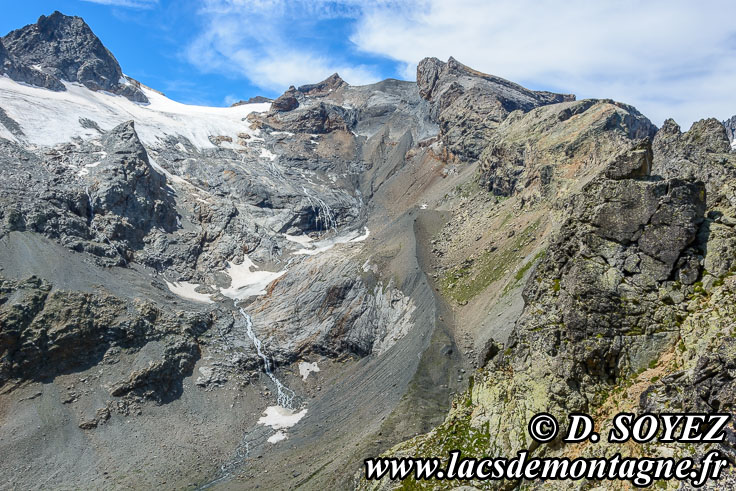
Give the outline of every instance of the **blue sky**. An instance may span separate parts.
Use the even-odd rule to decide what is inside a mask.
[[[729,0],[668,0],[592,2],[585,0],[453,0],[362,1],[354,0],[69,0],[65,1],[29,0],[4,3],[0,27],[2,33],[35,21],[39,16],[56,10],[83,17],[119,61],[125,73],[179,101],[220,106],[255,95],[277,96],[290,85],[316,82],[336,71],[351,84],[365,84],[389,77],[414,80],[416,63],[427,55],[446,60],[450,55],[479,70],[501,76],[535,89],[554,90],[586,97],[611,98],[634,105],[658,125],[671,116],[686,129],[697,119],[712,116],[724,119],[736,113],[736,2]]]
[[[65,14],[83,17],[100,39],[117,58],[125,73],[181,102],[211,105],[228,105],[234,101],[256,95],[277,96],[291,84],[311,83],[319,80],[301,77],[289,83],[267,80],[254,82],[242,71],[233,66],[229,69],[217,60],[205,60],[202,55],[193,52],[192,47],[199,37],[207,35],[212,18],[202,13],[203,2],[186,0],[178,1],[113,0],[96,2],[77,0],[63,1],[28,0],[20,2],[7,2],[0,17],[0,35],[30,23],[35,23],[40,15],[48,15],[57,9]],[[318,46],[318,50],[332,53],[345,62],[334,67],[370,65],[370,77],[359,82],[373,81],[397,75],[395,62],[389,59],[355,51],[346,40],[351,30],[351,20],[346,18],[316,19],[300,33],[294,33],[294,43]],[[331,74],[322,70],[320,80]]]

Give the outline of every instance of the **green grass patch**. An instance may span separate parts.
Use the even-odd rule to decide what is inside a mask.
[[[521,259],[519,251],[513,249],[521,249],[524,241],[539,228],[541,218],[527,227],[524,231],[516,235],[507,245],[492,252],[486,251],[470,265],[455,268],[447,272],[439,282],[440,289],[444,296],[451,298],[459,303],[469,301],[493,283],[503,278],[505,270],[513,268]]]
[[[516,287],[522,280],[530,268],[541,258],[545,255],[547,249],[543,249],[536,254],[532,259],[523,266],[517,272],[514,276],[513,281],[511,281],[505,286],[504,290],[503,295],[505,295]]]

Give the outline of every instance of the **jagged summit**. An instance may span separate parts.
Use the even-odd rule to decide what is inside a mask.
[[[10,32],[0,40],[5,49],[0,48],[0,70],[15,80],[55,90],[65,90],[61,80],[80,83],[92,90],[103,90],[124,96],[136,102],[148,102],[137,82],[124,76],[116,59],[89,27],[82,18],[63,14],[57,11],[49,16],[41,16],[36,23]]]
[[[270,103],[273,102],[273,99],[263,96],[257,95],[259,96],[253,96],[246,100],[240,100],[230,105],[234,107],[251,104]]]
[[[434,57],[428,57],[419,62],[417,69],[417,82],[422,96],[430,100],[440,98],[446,90],[457,84],[466,90],[480,83],[494,89],[499,97],[507,98],[511,102],[515,103],[523,109],[531,105],[545,104],[575,100],[575,96],[570,94],[560,94],[544,91],[534,91],[502,78],[480,72],[469,67],[450,57],[446,63]]]
[[[326,94],[332,91],[348,85],[337,73],[334,73],[321,82],[314,84],[301,85],[297,90],[302,93],[313,96]]]

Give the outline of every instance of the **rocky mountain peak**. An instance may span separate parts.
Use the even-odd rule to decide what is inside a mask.
[[[82,18],[65,15],[57,11],[49,16],[41,16],[37,22],[11,32],[2,38],[2,42],[13,65],[2,70],[16,80],[57,90],[63,90],[62,80],[81,83],[91,90],[104,90],[124,96],[136,102],[148,102],[138,83],[125,77],[117,61],[110,51],[106,48]],[[46,76],[38,75],[33,76],[36,71]]]
[[[543,91],[534,91],[504,79],[475,70],[450,57],[446,63],[436,58],[425,58],[417,65],[417,83],[419,95],[432,104],[431,115],[439,124],[448,159],[463,159],[476,160],[484,149],[495,127],[514,111],[519,110],[526,112],[540,106],[557,103],[575,101],[575,95],[559,94]]]
[[[274,100],[264,96],[259,95],[251,97],[246,100],[241,100],[232,104],[231,107],[235,107],[244,105],[262,103],[270,103]]]
[[[332,91],[348,85],[337,73],[334,73],[324,80],[316,84],[301,85],[297,90],[301,93],[311,96],[325,95]]]
[[[439,98],[447,88],[455,83],[465,88],[469,88],[478,84],[486,85],[493,88],[497,95],[506,97],[519,104],[525,102],[527,106],[530,102],[523,99],[531,99],[536,101],[538,105],[576,100],[573,94],[558,94],[545,91],[533,91],[507,80],[475,70],[450,57],[446,63],[436,58],[425,58],[417,65],[417,83],[422,97],[431,100]]]

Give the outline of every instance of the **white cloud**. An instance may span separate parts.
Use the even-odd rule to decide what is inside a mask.
[[[373,67],[349,62],[316,42],[305,45],[305,39],[322,36],[328,39],[330,33],[319,32],[315,26],[316,22],[353,15],[358,12],[352,2],[299,2],[244,0],[206,0],[199,13],[205,24],[202,32],[186,49],[186,58],[202,71],[224,73],[229,75],[244,76],[257,86],[274,91],[282,91],[290,85],[298,85],[317,82],[337,71],[348,83],[359,85],[379,81],[380,77]]]
[[[434,0],[418,2],[399,8],[384,5],[365,9],[351,40],[364,50],[391,58],[403,64],[405,77],[414,73],[417,61],[426,56],[447,59],[450,55],[475,68],[536,88],[552,89],[575,93],[580,97],[612,98],[634,104],[658,124],[671,115],[684,126],[707,115],[724,118],[736,112],[736,6],[732,1],[687,2],[674,0],[601,2],[578,0],[559,2],[523,0],[489,2],[469,0],[448,2]]]
[[[380,79],[378,67],[353,62],[356,52],[394,61],[396,76],[414,81],[417,62],[428,55],[446,60],[450,55],[478,70],[500,76],[533,88],[570,92],[582,97],[612,98],[635,105],[658,125],[671,115],[685,128],[701,117],[714,116],[722,119],[736,113],[736,4],[729,0],[706,0],[697,3],[683,0],[622,1],[617,2],[512,0],[488,1],[480,0],[383,2],[280,0],[205,0],[199,13],[203,21],[203,30],[187,47],[186,58],[201,70],[247,77],[253,84],[275,92],[290,86],[316,82],[336,71],[351,84],[371,83]],[[345,34],[331,32],[323,21],[333,19],[352,23],[349,39],[334,39]]]
[[[82,0],[86,2],[112,6],[131,8],[146,9],[155,7],[159,2],[159,0]]]

